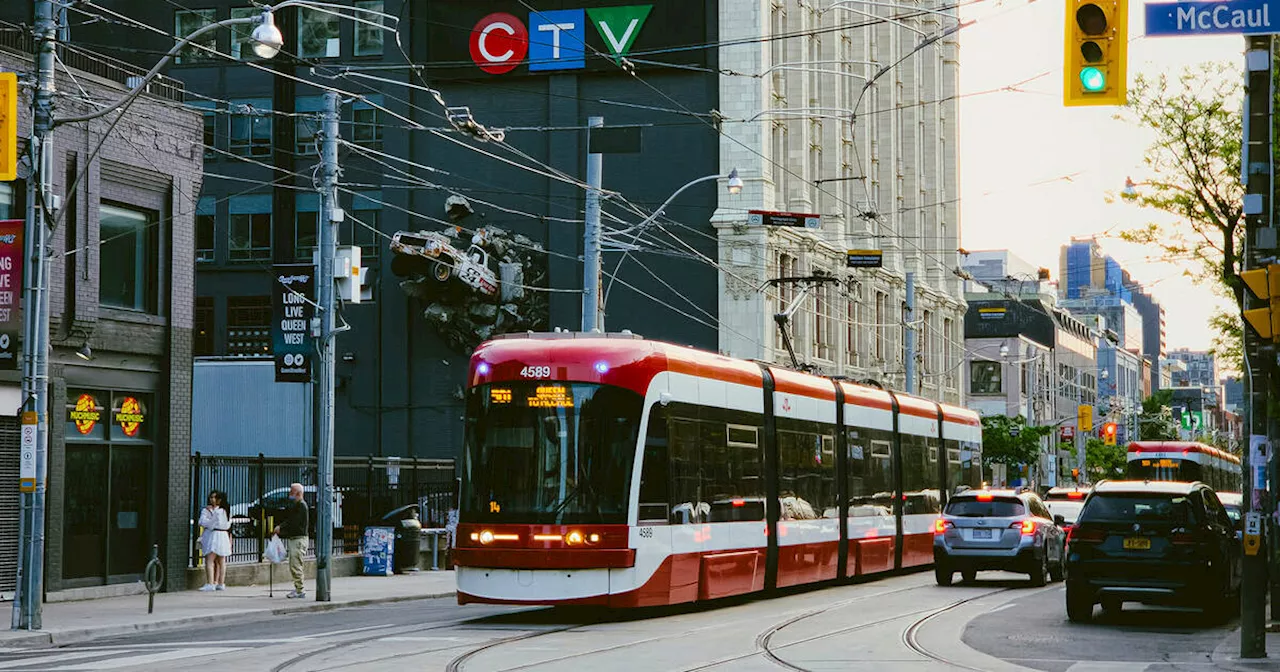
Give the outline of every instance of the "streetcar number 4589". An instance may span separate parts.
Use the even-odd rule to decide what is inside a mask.
[[[528,378],[547,378],[551,376],[551,366],[526,366],[521,371],[520,376]]]

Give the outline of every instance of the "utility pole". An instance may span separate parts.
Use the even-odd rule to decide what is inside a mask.
[[[915,281],[915,272],[908,271],[905,275],[906,310],[905,339],[906,360],[905,367],[905,389],[908,394],[918,394],[917,377],[917,335],[915,325],[916,316]]]
[[[588,187],[585,198],[585,216],[582,321],[582,332],[590,332],[597,329],[603,330],[603,321],[600,317],[599,295],[601,280],[601,219],[600,196],[602,185],[602,153],[590,153],[590,143],[591,129],[603,127],[604,119],[599,116],[588,117],[588,127],[587,138],[588,150],[586,166]]]
[[[1265,440],[1269,429],[1267,407],[1272,364],[1264,360],[1275,355],[1250,328],[1246,328],[1243,333],[1250,436],[1250,448],[1243,454],[1243,502],[1246,520],[1245,552],[1242,561],[1240,651],[1241,659],[1266,658],[1266,635],[1265,622],[1267,566],[1264,538],[1250,551],[1248,527],[1261,516],[1261,493],[1254,493],[1254,466],[1251,456],[1255,442]],[[1258,233],[1270,225],[1271,173],[1272,36],[1247,36],[1244,124],[1243,178],[1245,183],[1244,211],[1245,217],[1245,269],[1265,267],[1258,244]],[[1244,309],[1252,308],[1255,301],[1246,291]]]
[[[339,208],[337,199],[339,118],[340,99],[337,93],[325,92],[322,120],[321,169],[321,214],[317,234],[319,247],[316,289],[319,308],[318,325],[318,354],[314,380],[315,402],[314,422],[318,460],[316,547],[316,601],[330,602],[330,558],[332,551],[334,476],[334,404],[335,306],[335,260],[338,224],[345,219],[345,213]]]
[[[53,1],[37,0],[35,4],[35,34],[37,43],[33,133],[28,146],[33,175],[28,181],[24,250],[28,266],[24,280],[22,309],[24,325],[22,395],[22,449],[34,455],[35,492],[21,492],[19,560],[13,610],[12,629],[41,630],[42,616],[46,479],[48,443],[48,366],[49,332],[48,272],[46,267],[48,214],[57,209],[52,194],[52,169],[53,101],[55,90],[54,52],[57,36]]]

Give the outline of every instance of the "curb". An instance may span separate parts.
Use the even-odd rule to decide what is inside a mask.
[[[1211,653],[1211,660],[1216,669],[1243,672],[1280,671],[1280,658],[1272,657],[1257,659],[1239,659],[1239,629],[1237,625]]]
[[[21,648],[31,649],[66,646],[139,633],[155,633],[208,623],[208,618],[201,616],[168,620],[67,630],[41,631],[0,639],[0,648],[8,649]],[[342,602],[312,602],[294,606],[266,607],[228,615],[250,621],[268,620],[272,617],[291,614],[324,612],[375,605],[452,597],[456,595],[456,591],[349,600]]]

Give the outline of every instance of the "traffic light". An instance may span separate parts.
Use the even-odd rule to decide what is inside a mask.
[[[1125,105],[1127,97],[1128,0],[1066,0],[1066,7],[1064,48],[1064,106]]]
[[[1105,445],[1116,445],[1117,441],[1117,432],[1118,428],[1116,423],[1105,423],[1102,427],[1102,436]]]
[[[1258,334],[1263,340],[1274,340],[1280,337],[1280,264],[1272,264],[1267,267],[1243,271],[1239,276],[1251,293],[1259,299],[1269,303],[1266,307],[1244,310],[1242,314],[1244,319]]]
[[[0,181],[11,181],[16,179],[18,158],[17,137],[18,116],[17,114],[18,92],[16,72],[0,72]]]

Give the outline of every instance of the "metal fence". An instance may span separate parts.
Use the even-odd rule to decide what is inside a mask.
[[[232,520],[232,554],[227,560],[232,563],[259,562],[276,517],[286,501],[290,483],[301,483],[311,514],[310,547],[314,546],[317,464],[316,458],[213,456],[196,453],[191,456],[192,501],[191,512],[190,567],[201,563],[199,515],[211,490],[226,492]],[[333,481],[339,498],[334,510],[334,555],[359,553],[365,527],[371,524],[393,524],[400,516],[385,520],[384,516],[408,505],[416,504],[423,528],[445,528],[448,524],[450,511],[457,508],[457,484],[454,459],[336,457]]]

